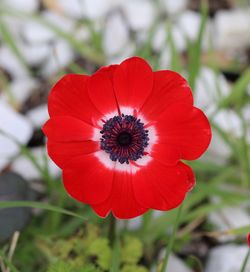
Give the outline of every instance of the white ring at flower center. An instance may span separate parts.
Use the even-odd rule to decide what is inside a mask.
[[[145,155],[141,158],[135,161],[135,165],[131,164],[133,163],[128,164],[124,163],[125,164],[118,163],[120,162],[115,162],[110,159],[109,154],[102,150],[99,151],[94,153],[94,154],[103,165],[107,168],[111,170],[121,171],[126,172],[133,174],[134,174],[142,168],[140,167],[144,167],[153,159],[150,155],[150,151],[151,151],[154,144],[157,143],[158,138],[155,127],[153,125],[149,125],[151,126],[147,127],[149,139],[148,144],[144,151],[149,154]],[[107,114],[97,122],[100,127],[104,126],[103,125],[103,121],[102,120],[106,121],[113,117],[117,115],[117,111],[112,112]],[[125,115],[134,115],[134,109],[130,107],[120,107],[121,112]],[[102,134],[100,133],[100,129],[94,128],[93,131],[93,136],[92,140],[96,141],[100,141]],[[140,119],[143,124],[146,125],[149,123],[140,113],[136,118]]]

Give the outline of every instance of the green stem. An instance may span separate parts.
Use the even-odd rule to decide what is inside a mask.
[[[116,238],[116,220],[115,218],[111,213],[110,218],[109,228],[109,232],[108,234],[111,246],[115,245],[114,244],[114,242]]]
[[[119,271],[120,263],[120,245],[119,232],[117,232],[116,228],[117,222],[116,218],[111,214],[109,218],[110,219],[109,224],[109,230],[108,234],[110,242],[112,249],[112,256],[110,270],[108,271],[113,272],[117,272]]]
[[[179,226],[181,211],[182,213],[183,204],[183,202],[178,208],[176,218],[174,224],[173,232],[171,236],[170,237],[169,244],[168,242],[166,250],[162,265],[161,270],[161,272],[165,272],[166,270],[169,258],[170,255],[174,244],[176,233]]]
[[[117,235],[114,242],[112,252],[111,266],[109,271],[112,272],[116,272],[120,271],[120,246],[119,235]]]
[[[250,249],[249,249],[247,254],[242,265],[240,272],[245,272],[248,260],[250,256]]]

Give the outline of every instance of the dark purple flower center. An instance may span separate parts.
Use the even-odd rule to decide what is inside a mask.
[[[131,115],[126,115],[122,114],[121,116],[115,116],[104,123],[102,130],[99,132],[103,135],[100,140],[101,142],[101,149],[110,155],[110,159],[113,161],[118,161],[122,164],[126,162],[128,164],[130,160],[135,161],[145,155],[144,149],[148,146],[149,137],[148,136],[148,130],[145,129],[143,124],[141,120]]]

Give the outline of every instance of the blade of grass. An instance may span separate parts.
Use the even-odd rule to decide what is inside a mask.
[[[12,135],[11,135],[0,129],[0,134],[1,134],[9,138],[10,139],[19,146],[21,154],[22,154],[27,157],[36,169],[37,169],[41,176],[47,184],[48,193],[51,194],[52,191],[54,187],[53,186],[52,178],[50,176],[47,168],[46,167],[47,164],[45,162],[44,166],[41,166],[37,161],[35,157],[30,150],[26,146],[22,144]]]
[[[249,225],[241,227],[229,229],[221,231],[202,232],[201,235],[204,236],[204,235],[210,237],[219,237],[223,235],[242,235],[246,236],[250,231],[250,225]]]
[[[241,105],[244,100],[244,96],[246,95],[246,91],[247,87],[250,82],[250,68],[249,68],[245,70],[245,71],[241,76],[236,82],[233,86],[229,95],[229,96],[224,99],[220,104],[221,107],[228,107],[231,105]]]
[[[167,24],[167,25],[166,29],[168,34],[167,38],[167,42],[169,43],[171,54],[171,65],[170,63],[171,70],[178,72],[181,72],[182,68],[181,64],[181,60],[180,55],[177,50],[174,39],[173,40],[173,35],[172,31],[171,24]]]
[[[250,255],[250,250],[249,248],[246,256],[244,259],[240,272],[247,272],[246,269],[247,265]]]
[[[13,94],[11,88],[9,87],[8,80],[4,73],[0,70],[0,89],[4,92],[5,92],[8,99],[9,104],[13,106],[15,108],[17,108],[18,107],[16,99]]]
[[[56,212],[71,216],[75,217],[80,218],[86,221],[87,219],[84,217],[68,210],[60,208],[56,206],[51,205],[46,203],[37,202],[33,201],[1,201],[0,204],[0,209],[11,208],[16,208],[20,207],[44,209],[45,210]]]
[[[20,272],[12,263],[5,255],[1,250],[0,253],[0,260],[2,259],[5,265],[8,265],[6,266],[12,270],[9,271],[14,272]]]
[[[244,194],[239,193],[231,191],[226,191],[219,187],[214,187],[209,184],[202,183],[200,182],[196,187],[196,191],[192,192],[192,196],[187,199],[185,205],[185,216],[182,216],[181,223],[189,223],[198,218],[203,218],[209,214],[209,213],[214,212],[228,206],[233,205],[237,205],[244,201],[248,201],[248,193]],[[176,211],[170,211],[156,218],[152,221],[144,232],[144,237],[148,237],[146,239],[152,241],[165,235],[167,227],[170,227],[176,215]],[[207,199],[212,193],[217,196],[221,197],[221,203],[216,204],[207,202],[204,204],[197,206],[200,203]],[[137,234],[140,235],[140,233]]]
[[[198,36],[195,42],[191,44],[190,41],[188,47],[189,65],[188,69],[189,75],[188,80],[191,88],[194,92],[196,77],[198,76],[200,67],[201,57],[202,42],[208,17],[208,5],[207,0],[202,0],[201,3],[201,14],[202,16]]]
[[[1,17],[3,16],[0,16],[0,32],[5,43],[10,49],[14,54],[25,70],[29,71],[28,66],[27,66],[25,58],[23,56],[16,45],[15,39],[13,37],[11,33],[6,24],[5,24],[3,19]]]
[[[88,74],[87,70],[86,72],[84,68],[75,63],[72,63],[68,66],[70,70],[72,70],[73,73],[78,74]]]
[[[176,218],[174,224],[172,233],[170,237],[169,244],[168,242],[166,250],[162,265],[161,270],[161,272],[165,272],[167,268],[169,258],[170,254],[171,254],[175,239],[176,233],[180,223],[180,220],[183,207],[183,202],[178,208]]]

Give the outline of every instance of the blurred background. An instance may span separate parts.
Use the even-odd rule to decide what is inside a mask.
[[[87,207],[71,199],[64,190],[60,180],[60,171],[48,157],[45,148],[45,140],[40,128],[48,118],[47,107],[47,96],[54,83],[66,73],[92,74],[101,66],[119,62],[128,57],[135,55],[145,58],[155,70],[172,69],[182,74],[192,87],[196,105],[206,112],[212,125],[213,139],[208,151],[200,160],[190,163],[196,173],[197,185],[186,199],[179,229],[167,272],[238,272],[248,249],[245,237],[250,230],[250,5],[248,0],[125,0],[0,0],[0,269],[4,272],[80,272],[109,271],[110,266],[117,266],[121,272],[139,272],[156,271],[176,215],[176,210],[163,213],[152,211],[137,219],[119,221],[120,239],[119,245],[113,252],[107,237],[109,219],[101,220]]]

